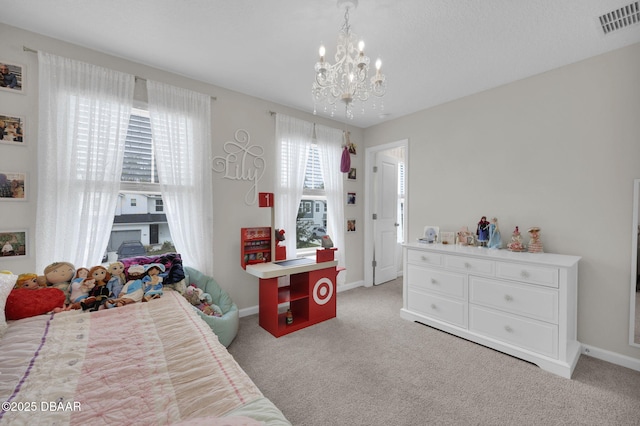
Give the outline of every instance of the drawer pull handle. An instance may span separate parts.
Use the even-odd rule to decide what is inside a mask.
[[[472,265],[470,263],[466,262],[464,263],[464,267],[468,269],[471,268]]]
[[[525,270],[522,270],[521,275],[522,278],[529,278],[530,276],[529,272]]]
[[[512,333],[514,331],[510,326],[506,325],[504,328],[508,333]]]
[[[435,284],[434,285],[438,283],[436,279],[435,278],[431,278],[431,284]]]
[[[428,258],[426,256],[422,255],[421,258],[422,261],[428,261]]]
[[[432,309],[435,310],[437,309],[437,306],[436,305],[432,303],[431,306]]]
[[[513,297],[511,295],[507,294],[504,297],[505,300],[509,302],[512,301],[513,301]]]

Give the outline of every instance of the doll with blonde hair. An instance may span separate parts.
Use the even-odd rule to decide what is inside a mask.
[[[36,289],[41,288],[37,280],[38,275],[34,273],[23,273],[18,276],[16,283],[14,286],[15,289],[21,288],[30,289]]]

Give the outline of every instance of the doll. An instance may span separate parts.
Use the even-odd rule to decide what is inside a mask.
[[[499,249],[502,247],[502,243],[501,236],[498,224],[498,221],[496,217],[493,217],[489,226],[489,238],[488,247],[494,249]]]
[[[126,278],[124,273],[125,265],[121,262],[117,261],[110,264],[107,271],[111,274],[111,279],[107,282],[107,287],[110,292],[112,298],[118,298],[122,288],[126,281]]]
[[[121,307],[131,303],[136,303],[142,301],[144,294],[144,286],[142,279],[145,274],[145,268],[141,265],[133,264],[128,269],[129,280],[123,287],[118,298],[109,298],[106,302],[105,307],[110,308]]]
[[[69,298],[71,302],[67,309],[81,309],[82,307],[81,302],[87,299],[91,290],[95,287],[95,279],[87,279],[89,273],[89,269],[81,267],[76,272],[76,274],[70,285],[70,294]]]
[[[146,271],[146,276],[142,280],[144,287],[144,300],[147,301],[157,298],[161,297],[163,293],[162,289],[163,287],[163,278],[159,275],[165,271],[165,266],[159,263],[154,263],[152,264],[146,265],[145,269]]]
[[[75,272],[75,266],[68,262],[55,262],[45,267],[43,276],[38,276],[37,280],[40,286],[47,286],[60,289],[66,296],[65,304],[70,304],[70,294],[69,289],[70,283],[74,276]]]
[[[41,287],[37,281],[37,274],[33,273],[23,273],[18,276],[14,289],[22,288],[29,289],[38,289]]]
[[[91,290],[88,297],[82,301],[80,303],[83,310],[97,311],[106,301],[110,296],[107,284],[111,276],[105,267],[101,266],[94,266],[89,271],[87,279],[94,280],[95,284]]]
[[[480,247],[486,247],[489,239],[489,229],[490,223],[487,221],[486,216],[482,216],[480,220],[477,225],[477,229],[476,233],[478,242]]]

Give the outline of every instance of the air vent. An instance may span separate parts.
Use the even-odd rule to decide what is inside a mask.
[[[600,16],[599,19],[604,33],[607,34],[619,30],[628,26],[640,23],[640,7],[639,2],[636,1],[628,5]]]

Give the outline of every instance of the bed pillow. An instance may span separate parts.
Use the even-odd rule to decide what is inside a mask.
[[[44,314],[52,311],[58,307],[62,307],[65,301],[66,297],[62,290],[51,287],[36,289],[29,289],[21,288],[12,290],[7,299],[5,308],[6,318],[9,320],[16,320]]]
[[[6,322],[5,309],[6,301],[14,286],[17,280],[18,276],[11,274],[0,273],[0,337],[3,335],[8,326]]]

